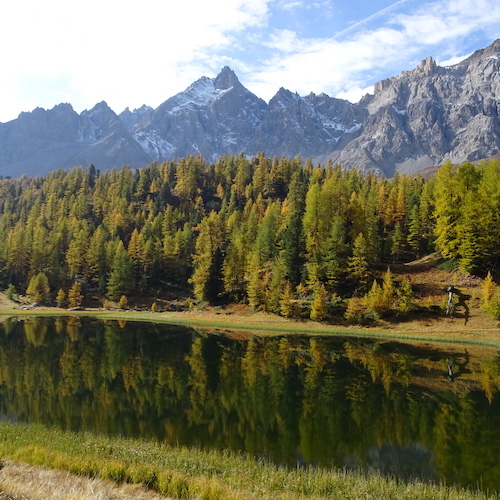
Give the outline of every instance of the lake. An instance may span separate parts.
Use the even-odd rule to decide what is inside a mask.
[[[70,318],[14,318],[0,323],[0,418],[4,420],[43,423],[50,426],[121,436],[150,438],[174,445],[239,450],[286,465],[314,465],[378,472],[404,478],[419,478],[500,490],[500,354],[495,350],[481,347],[416,343],[412,344],[332,336],[277,335],[265,336],[161,324]]]

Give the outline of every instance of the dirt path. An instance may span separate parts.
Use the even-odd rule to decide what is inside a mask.
[[[0,472],[0,500],[125,500],[165,500],[166,497],[144,489],[141,485],[118,485],[111,481],[79,476],[60,470],[52,470],[20,463],[6,462]]]

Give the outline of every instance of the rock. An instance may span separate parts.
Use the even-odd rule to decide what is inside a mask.
[[[61,104],[48,111],[38,108],[7,123],[0,123],[0,176],[41,175],[51,170],[93,164],[100,170],[121,166],[142,167],[153,161],[161,161],[201,154],[210,162],[225,154],[257,155],[261,151],[268,156],[311,157],[314,163],[331,161],[350,168],[368,169],[390,177],[396,172],[414,173],[450,160],[455,163],[490,157],[500,153],[500,39],[487,48],[477,51],[459,64],[441,68],[430,56],[413,69],[376,83],[374,95],[367,95],[357,104],[323,94],[302,97],[283,88],[267,104],[244,87],[230,68],[225,67],[216,78],[202,77],[185,90],[167,100],[156,109],[144,106],[133,111],[127,109],[118,115],[102,102],[78,115],[69,104]]]

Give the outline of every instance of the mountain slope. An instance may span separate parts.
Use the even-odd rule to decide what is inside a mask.
[[[184,91],[172,97],[155,109],[145,106],[133,111],[127,109],[117,116],[104,102],[78,115],[69,104],[61,104],[48,111],[38,108],[0,126],[0,175],[40,175],[50,170],[94,163],[101,170],[126,165],[141,167],[151,163],[201,153],[209,162],[226,153],[254,155],[262,151],[267,155],[312,157],[315,163],[331,160],[349,168],[371,169],[391,177],[396,171],[413,173],[448,160],[457,163],[492,156],[500,152],[500,125],[498,105],[500,98],[500,39],[487,48],[477,51],[467,59],[452,67],[439,67],[432,58],[427,58],[414,69],[377,83],[374,92],[355,104],[323,94],[302,96],[281,88],[268,104],[245,88],[230,68],[225,67],[216,78],[202,77]]]
[[[103,101],[89,111],[83,111],[79,116],[69,104],[61,104],[50,110],[36,109],[30,113],[23,113],[15,120],[0,125],[0,175],[15,177],[25,173],[31,176],[43,174],[51,170],[95,163],[102,170],[126,164],[136,166],[145,166],[149,161],[148,157],[126,129],[124,123]]]
[[[398,76],[378,83],[375,87],[375,95],[366,100],[368,116],[364,123],[362,133],[332,158],[342,164],[359,166],[363,168],[380,168],[387,176],[397,172],[415,172],[429,166],[443,163],[448,159],[456,163],[493,156],[500,151],[500,123],[498,113],[498,103],[500,99],[500,39],[487,48],[477,51],[466,60],[454,66],[445,68],[437,66],[432,57],[422,61],[414,70],[402,73]]]

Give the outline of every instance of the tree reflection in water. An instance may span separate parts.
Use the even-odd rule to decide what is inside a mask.
[[[251,336],[244,340],[179,326],[69,318],[29,318],[3,322],[0,333],[0,418],[56,425],[65,429],[154,438],[167,443],[241,450],[285,464],[318,464],[326,466],[364,468],[403,477],[421,477],[475,485],[481,481],[484,488],[500,489],[500,418],[498,390],[500,383],[500,356],[491,350],[457,347],[453,351],[435,346],[335,337]],[[454,372],[453,383],[447,378],[450,364]]]

